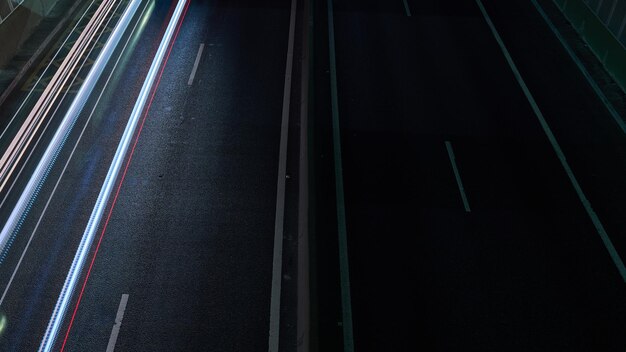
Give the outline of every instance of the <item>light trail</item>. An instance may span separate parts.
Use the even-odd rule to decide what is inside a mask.
[[[29,239],[7,284],[0,299],[0,307],[1,307],[8,292],[29,248],[31,243],[41,224],[43,218],[58,188],[60,183],[64,176],[69,164],[72,159],[93,116],[100,101],[114,74],[121,61],[123,67],[125,60],[122,60],[123,54],[120,54],[115,63],[92,109],[65,164],[39,217],[33,230],[30,235]],[[145,5],[141,14],[142,21],[135,24],[130,36],[122,48],[122,53],[124,53],[129,45],[132,49],[135,46],[137,37],[139,37],[142,31],[146,20],[154,9],[154,0]]]
[[[0,210],[11,194],[11,192],[22,174],[35,151],[44,137],[44,135],[54,118],[49,118],[43,127],[32,147],[20,167],[15,174],[11,183],[7,185],[6,191],[0,203]],[[77,74],[73,75],[73,79],[69,83],[68,87],[73,86],[79,78],[78,72],[81,72],[87,63],[87,60],[82,60],[81,65],[76,69]],[[62,106],[62,104],[58,103],[49,116],[54,117]],[[89,51],[83,56],[86,58],[90,57],[93,52],[97,49],[95,45],[92,45]],[[62,102],[64,101],[70,92],[67,88],[64,93],[60,98],[59,102]],[[104,31],[101,31],[94,43],[98,43],[105,34]],[[109,23],[113,21],[114,16],[110,16],[104,28],[108,27]],[[115,7],[114,14],[118,9],[122,3],[121,2]],[[4,247],[5,252],[8,252],[9,247]],[[4,260],[0,258],[0,266]]]
[[[77,41],[72,47],[67,57],[63,60],[59,69],[54,75],[49,83],[4,153],[0,159],[0,191],[3,190],[11,175],[15,169],[37,133],[46,117],[59,96],[63,87],[67,83],[78,64],[81,58],[86,51],[112,9],[115,1],[111,0],[107,0],[101,4],[83,32],[82,32]]]
[[[48,352],[52,350],[54,344],[82,270],[87,258],[97,230],[112,191],[139,121],[144,112],[144,121],[156,91],[152,89],[155,81],[158,86],[163,69],[171,51],[170,44],[178,33],[179,26],[188,4],[188,0],[179,0],[152,63],[110,166],[78,248],[58,299],[38,352]],[[99,248],[119,192],[143,125],[142,122],[118,187],[102,231],[76,303],[61,349],[64,350],[79,306]],[[134,4],[140,0],[135,0]]]
[[[39,192],[42,184],[50,170],[78,117],[78,115],[94,87],[117,45],[135,13],[140,3],[140,0],[134,0],[127,8],[101,52],[71,105],[62,122],[51,141],[46,150],[18,203],[23,205],[24,209],[18,207],[14,208],[10,218],[16,223],[19,216],[19,223],[23,222],[23,217],[31,206],[33,201],[32,196]],[[50,342],[54,342],[54,337],[59,328],[56,324],[54,320],[51,320],[41,345],[40,351],[48,351],[53,347]],[[6,235],[7,224],[3,230],[1,235]],[[55,307],[55,312],[58,312],[59,307]]]
[[[33,87],[28,93],[9,122],[0,135],[0,141],[7,132],[14,121],[39,84],[48,71],[55,61],[63,49],[70,38],[72,33],[76,30],[81,23],[83,19],[89,11],[89,10],[97,1],[93,0],[87,8],[87,10],[83,13],[69,33],[71,33],[65,39],[56,52],[33,86]]]
[[[0,263],[2,262],[10,246],[21,226],[68,136],[85,102],[113,51],[106,53],[103,48],[102,52],[94,64],[94,68],[88,75],[45,151],[2,229],[0,233]],[[88,48],[91,41],[97,33],[99,28],[106,18],[108,13],[112,8],[114,1],[107,1],[102,3],[93,17],[66,58],[41,97],[0,161],[2,168],[0,172],[1,191],[24,153],[52,105],[55,99],[60,95],[61,89],[78,63],[79,59]],[[106,60],[98,61],[102,56],[107,56]],[[113,39],[113,35],[110,36],[109,42]],[[95,66],[99,61],[101,66]]]

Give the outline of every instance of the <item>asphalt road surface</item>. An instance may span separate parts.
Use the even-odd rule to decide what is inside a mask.
[[[621,259],[626,257],[626,133],[594,91],[530,0],[423,0],[192,0],[181,22],[149,106],[135,134],[97,232],[53,347],[55,351],[594,351],[623,352],[626,347],[626,271]],[[143,1],[94,90],[0,266],[0,351],[37,351],[121,137],[177,1]],[[16,182],[0,209],[0,221],[5,220],[76,92],[69,91]],[[0,127],[4,128],[28,92],[15,91],[0,111]],[[561,27],[565,23],[550,0],[538,2]],[[4,146],[16,128],[14,124],[0,142]]]
[[[244,351],[267,350],[268,340],[277,178],[290,8],[289,1],[192,1],[181,26],[141,132],[107,228],[75,316],[73,312],[85,274],[76,292],[54,348],[69,351],[106,351],[123,295],[127,295],[121,329],[116,341],[115,350],[142,351]],[[140,23],[133,38],[128,31],[121,44],[130,38],[126,51],[118,50],[113,58],[122,57],[114,71],[111,63],[82,114],[47,182],[3,265],[2,277],[5,288],[35,227],[33,238],[0,307],[8,322],[0,343],[1,351],[37,350],[78,244],[120,138],[174,6],[170,1],[145,1],[139,9],[145,13],[134,21]]]
[[[319,335],[333,337],[320,342],[320,351],[329,348],[362,351],[574,351],[622,351],[626,345],[626,293],[624,280],[593,220],[599,219],[619,254],[626,253],[624,213],[625,136],[530,1],[333,1],[317,1],[317,43],[321,50],[317,52],[317,107],[325,113],[316,115],[318,139],[316,162],[321,166],[316,178],[318,188],[338,192],[337,177],[343,180],[345,215],[319,207],[319,226],[341,237],[341,222],[346,226],[347,249],[329,240],[318,256],[349,257],[349,300],[336,296],[322,300],[331,313],[321,314]],[[320,283],[320,289],[345,290],[345,271],[330,283]],[[338,117],[339,136],[332,136],[332,109]],[[506,47],[519,76],[507,60],[498,40]],[[337,148],[339,143],[342,171],[338,173]],[[334,78],[337,84],[336,103],[332,102]],[[330,196],[319,201],[334,204],[336,197]],[[344,271],[339,258],[332,268]],[[352,329],[346,328],[346,317],[351,317]],[[346,315],[347,301],[351,306],[351,315]],[[584,205],[581,193],[590,201]]]

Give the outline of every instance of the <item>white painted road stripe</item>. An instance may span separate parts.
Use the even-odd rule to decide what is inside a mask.
[[[193,68],[188,81],[188,86],[191,86],[195,77],[196,73],[201,57],[204,47],[204,43],[201,43],[195,61]]]
[[[129,296],[128,294],[122,294],[117,313],[114,326],[113,326],[106,350],[106,352],[113,352],[115,348],[117,340],[120,330],[125,311],[127,304]]]
[[[51,193],[34,228],[15,268],[0,299],[0,306],[1,306],[14,279],[20,267],[34,237],[48,208],[51,201],[55,194],[71,160],[83,136],[86,129],[89,124],[96,109],[117,67],[122,56],[122,54],[119,55],[102,89],[78,138]],[[140,21],[137,21],[121,52],[124,53],[129,42],[134,37],[136,28]],[[148,3],[146,3],[140,16],[142,19],[148,7]]]
[[[603,242],[610,256],[618,270],[624,282],[626,282],[626,268],[623,262],[598,216],[593,209],[590,202],[585,195],[572,170],[561,148],[531,93],[526,84],[496,28],[483,5],[481,0],[475,0],[478,6],[515,77],[527,99],[551,145],[579,198],[582,204]]]
[[[451,142],[445,140],[445,143],[448,154],[453,170],[456,180],[460,193],[464,207],[466,212],[471,212],[471,210],[468,201],[460,175],[460,173],[457,166],[455,157]]]
[[[275,224],[272,279],[270,309],[268,348],[268,352],[278,352],[279,348],[280,316],[282,276],[282,261],[283,239],[285,204],[286,170],[290,105],[292,82],[294,48],[297,0],[291,0],[291,8],[289,32],[284,87],[280,143],[279,152],[279,163],[277,185],[277,190]]]
[[[411,13],[407,0],[403,0],[403,2],[405,10],[407,16],[410,17],[412,16]]]

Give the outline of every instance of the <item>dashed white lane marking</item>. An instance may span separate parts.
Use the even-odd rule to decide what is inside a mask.
[[[122,322],[126,308],[128,302],[129,294],[122,294],[120,302],[116,316],[115,323],[112,329],[109,341],[107,347],[106,352],[113,352],[115,348],[117,340],[120,330]]]
[[[188,81],[188,86],[191,86],[195,77],[197,70],[203,51],[204,47],[204,43],[201,43],[195,61],[193,68]]]
[[[407,0],[403,0],[403,2],[405,10],[407,17],[411,17],[411,13]]]
[[[445,143],[453,170],[457,183],[461,196],[464,207],[466,212],[471,212],[469,204],[459,172],[451,142],[445,140]]]

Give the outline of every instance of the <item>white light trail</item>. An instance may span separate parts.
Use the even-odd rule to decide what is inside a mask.
[[[146,106],[150,93],[175,32],[177,26],[185,8],[187,0],[179,0],[165,32],[131,114],[99,194],[78,248],[55,307],[40,347],[38,352],[49,352],[53,348],[55,340],[79,278],[100,222],[124,160],[142,113]]]
[[[9,231],[12,233],[18,230],[33,202],[60,151],[77,119],[79,114],[115,49],[140,4],[142,0],[133,0],[128,6],[105,45],[72,103],[61,124],[47,148],[27,186],[11,215],[1,234],[0,240],[7,236]],[[62,319],[54,318],[63,313],[65,308],[58,301],[41,344],[39,351],[50,351],[52,347]],[[66,285],[64,285],[61,296],[71,295],[71,292],[66,292]],[[72,267],[77,264],[73,262]]]

